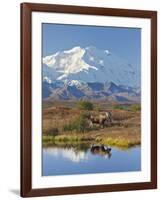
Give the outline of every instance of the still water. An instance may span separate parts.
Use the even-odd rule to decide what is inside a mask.
[[[54,147],[43,147],[43,161],[42,163],[43,167],[42,174],[43,176],[62,175],[80,174],[97,173],[117,172],[140,171],[141,169],[141,150],[140,146],[135,147],[124,150],[116,148],[112,148],[110,152],[104,151],[99,150],[101,149],[96,149],[96,151],[92,151],[90,147],[83,147],[79,148],[69,147],[58,147],[52,146]]]

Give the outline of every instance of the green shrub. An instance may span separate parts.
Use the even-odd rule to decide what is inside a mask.
[[[71,131],[71,133],[74,129],[73,123],[68,123],[70,124],[65,124],[63,127],[63,131],[67,132],[65,131]]]
[[[113,109],[126,110],[130,109],[129,108],[129,106],[123,105],[117,105],[113,106]]]
[[[132,104],[134,105],[131,105],[130,109],[132,109],[130,110],[135,112],[136,111],[140,111],[141,109],[141,105],[137,104]]]
[[[90,112],[88,111],[83,111],[80,116],[81,118],[85,119],[89,119],[90,115]]]
[[[89,113],[85,112],[83,112],[78,118],[73,121],[69,123],[64,125],[63,128],[64,131],[72,131],[70,132],[74,131],[84,133],[84,132],[89,130],[89,124],[87,122],[87,118],[88,120]]]
[[[93,104],[91,102],[83,100],[79,101],[78,100],[77,106],[79,109],[84,110],[93,110]]]
[[[77,120],[76,119],[74,123],[74,127],[77,133],[78,132],[83,132],[83,134],[86,130],[87,132],[88,127],[87,122],[85,117],[81,115]]]

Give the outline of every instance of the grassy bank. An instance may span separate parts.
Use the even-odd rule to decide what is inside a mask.
[[[128,148],[138,145],[140,145],[140,141],[138,140],[136,140],[134,141],[122,138],[112,138],[108,137],[110,138],[105,138],[101,139],[100,143],[105,144],[103,145],[108,145],[121,148]]]
[[[91,132],[84,134],[66,134],[54,136],[51,136],[43,135],[43,145],[62,145],[63,143],[66,144],[78,144],[82,143],[97,144],[101,144],[113,146],[120,148],[129,148],[136,145],[140,145],[141,144],[141,140],[139,132],[140,132],[138,128],[138,130],[133,130],[129,128],[125,131],[126,130],[122,128],[122,131],[123,131],[120,135],[120,130],[121,128],[118,128],[114,130],[111,128],[107,129],[103,129],[98,132],[97,131],[90,133]]]
[[[43,135],[43,144],[47,143],[51,143],[64,142],[72,142],[70,143],[75,142],[85,142],[94,141],[94,138],[93,137],[85,136],[81,134],[79,135],[65,135],[51,136]]]

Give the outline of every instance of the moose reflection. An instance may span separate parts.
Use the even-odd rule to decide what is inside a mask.
[[[107,146],[103,145],[92,145],[90,150],[93,155],[94,155],[108,156],[108,158],[110,158],[112,154],[111,153],[111,148]]]

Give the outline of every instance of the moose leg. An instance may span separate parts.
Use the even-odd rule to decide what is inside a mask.
[[[112,122],[112,116],[110,112],[110,116],[109,119],[111,125]]]
[[[104,122],[102,122],[102,128],[104,128]]]
[[[91,120],[89,123],[89,127],[92,128],[93,128],[93,122]]]
[[[106,120],[105,119],[104,126],[108,127],[108,120]]]
[[[101,120],[99,121],[100,127],[104,128],[104,120]]]
[[[109,123],[110,127],[112,124],[112,117],[110,116]]]

